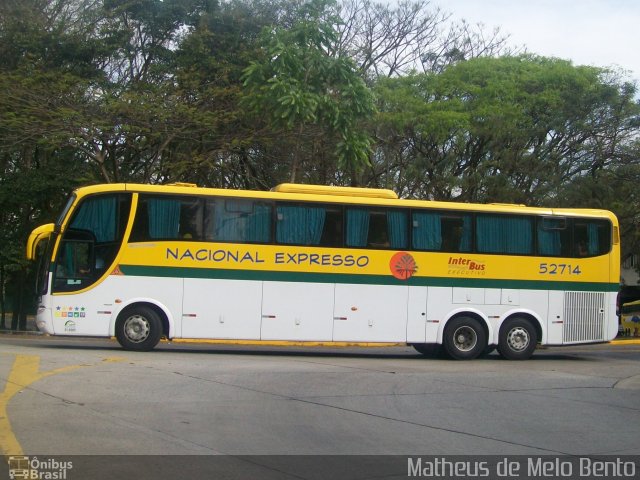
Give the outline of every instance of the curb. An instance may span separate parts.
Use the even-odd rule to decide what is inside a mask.
[[[630,338],[626,339],[622,338],[623,339],[615,339],[609,342],[610,344],[615,345],[640,345],[640,338]]]

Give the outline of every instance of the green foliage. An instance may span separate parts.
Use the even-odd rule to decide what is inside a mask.
[[[496,58],[478,58],[449,67],[443,73],[410,76],[379,82],[376,91],[381,103],[378,130],[381,138],[378,171],[395,177],[401,168],[400,185],[408,194],[431,198],[486,202],[492,201],[550,205],[565,201],[567,191],[576,190],[575,179],[584,175],[594,175],[616,163],[637,133],[638,105],[633,98],[634,89],[630,85],[606,78],[607,71],[591,67],[575,67],[566,61],[527,56]]]
[[[350,59],[332,56],[332,47],[338,38],[334,26],[337,20],[330,15],[329,4],[321,0],[314,0],[300,6],[299,20],[289,28],[281,27],[264,29],[262,40],[265,46],[260,59],[253,62],[246,68],[243,79],[247,94],[243,99],[242,105],[258,116],[267,115],[273,127],[289,132],[297,132],[297,142],[301,141],[307,126],[316,126],[337,138],[335,152],[339,167],[357,170],[369,164],[370,143],[362,129],[361,122],[374,112],[373,97]],[[292,163],[292,182],[294,179],[302,149],[294,147]]]

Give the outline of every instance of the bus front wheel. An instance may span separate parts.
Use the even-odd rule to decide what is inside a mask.
[[[141,351],[150,351],[156,346],[160,339],[162,334],[162,322],[159,316],[152,308],[142,305],[128,308],[120,314],[116,323],[116,337],[121,346],[126,350]]]
[[[472,359],[477,357],[484,351],[487,346],[487,337],[484,329],[478,320],[472,317],[463,316],[452,319],[448,322],[445,329],[443,339],[443,345],[446,352],[451,358],[459,360]]]
[[[500,329],[498,349],[500,355],[506,359],[513,360],[523,360],[528,359],[532,356],[537,344],[537,332],[531,322],[524,318],[518,317],[506,321]]]

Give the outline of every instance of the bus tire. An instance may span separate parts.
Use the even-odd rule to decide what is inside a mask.
[[[441,345],[437,344],[429,343],[431,344],[412,344],[413,348],[418,352],[426,357],[436,358],[440,356],[442,352]]]
[[[497,349],[496,345],[488,345],[483,351],[480,356],[483,357],[489,356],[492,353]]]
[[[443,338],[443,344],[445,352],[452,358],[458,360],[465,360],[477,358],[487,347],[487,336],[484,329],[479,321],[473,317],[465,316],[461,316],[453,319],[448,322],[445,328]]]
[[[163,331],[161,319],[155,310],[148,306],[142,305],[138,305],[126,309],[120,314],[116,323],[115,331],[117,340],[125,350],[140,351],[150,351],[157,345],[160,340]]]
[[[500,329],[499,338],[498,351],[503,358],[511,360],[523,360],[528,359],[532,356],[537,344],[537,332],[534,326],[528,319],[520,317],[515,317],[504,322]]]

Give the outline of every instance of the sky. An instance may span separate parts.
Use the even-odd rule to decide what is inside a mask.
[[[487,28],[500,27],[502,34],[509,34],[509,46],[525,46],[530,53],[571,60],[576,65],[590,65],[600,67],[614,67],[629,71],[629,80],[635,80],[640,87],[640,0],[432,0],[432,4],[453,15],[457,19],[465,19],[469,24],[483,23]]]

